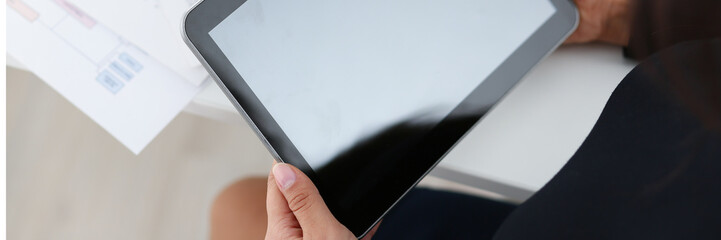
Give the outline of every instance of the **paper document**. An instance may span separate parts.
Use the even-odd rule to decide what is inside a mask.
[[[207,72],[185,44],[181,36],[181,20],[185,12],[191,7],[192,1],[188,0],[115,0],[111,1],[105,0],[67,0],[71,3],[89,13],[110,29],[116,32],[146,51],[150,55],[180,74],[187,80],[199,86],[208,76]]]
[[[151,57],[144,51],[109,29],[100,22],[65,0],[7,0],[7,52],[32,71],[115,137],[133,152],[138,153],[181,111],[201,88],[185,80],[178,74]]]

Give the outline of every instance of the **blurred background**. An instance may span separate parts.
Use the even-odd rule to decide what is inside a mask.
[[[31,73],[7,67],[7,239],[39,239],[207,239],[209,209],[215,195],[233,181],[249,175],[267,175],[272,161],[264,147],[238,115],[235,124],[201,117],[187,113],[180,113],[137,157],[86,115]]]

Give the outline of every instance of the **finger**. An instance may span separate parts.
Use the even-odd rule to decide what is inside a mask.
[[[578,32],[574,31],[563,43],[563,44],[567,44],[582,43],[583,41],[582,42],[579,36],[578,37]]]
[[[274,175],[271,171],[268,178],[266,202],[266,208],[268,216],[268,223],[266,233],[266,239],[285,239],[295,237],[302,237],[302,230],[292,211],[290,210],[284,197],[277,185]]]
[[[275,165],[272,172],[278,187],[287,201],[289,210],[292,211],[299,224],[304,230],[304,235],[315,233],[307,231],[312,230],[339,232],[346,232],[350,233],[343,225],[339,223],[331,213],[324,202],[317,189],[309,178],[299,170],[291,165],[281,163]]]

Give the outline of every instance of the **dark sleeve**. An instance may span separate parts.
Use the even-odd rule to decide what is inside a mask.
[[[496,233],[495,240],[531,239],[721,239],[721,157],[721,37],[716,39],[688,41],[674,45],[650,56],[629,73],[612,94],[594,127],[579,149],[562,169],[539,191],[512,212]]]
[[[633,0],[633,16],[629,44],[624,50],[626,57],[638,60],[643,60],[653,53],[681,42],[721,37],[721,1],[717,0]]]

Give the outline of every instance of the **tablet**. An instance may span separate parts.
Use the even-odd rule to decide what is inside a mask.
[[[185,16],[183,29],[185,40],[231,101],[254,129],[276,159],[296,166],[312,179],[334,216],[360,238],[439,162],[441,158],[539,61],[562,42],[575,28],[579,16],[570,0],[366,0],[205,0],[196,4]]]

